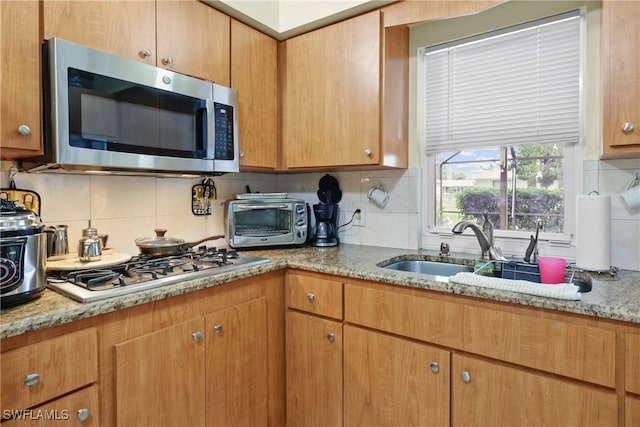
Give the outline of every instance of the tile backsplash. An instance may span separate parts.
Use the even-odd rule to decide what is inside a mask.
[[[120,252],[137,253],[135,238],[153,236],[155,228],[167,228],[167,236],[195,241],[207,236],[224,234],[223,219],[223,201],[245,191],[249,187],[252,192],[287,192],[289,197],[303,199],[311,205],[318,202],[317,191],[319,182],[325,172],[310,172],[295,174],[267,174],[247,173],[229,174],[214,178],[218,197],[212,204],[212,216],[194,216],[191,210],[191,187],[199,183],[200,179],[117,176],[18,173],[14,179],[18,188],[34,190],[41,195],[41,217],[46,224],[69,224],[69,239],[72,249],[91,219],[92,226],[109,235],[108,246]],[[339,181],[343,196],[340,204],[340,224],[347,224],[351,219],[356,207],[365,206],[365,226],[343,225],[339,234],[341,241],[347,243],[413,249],[417,249],[420,243],[421,217],[421,179],[419,167],[405,170],[344,172],[330,172]],[[585,161],[583,168],[583,187],[585,195],[594,190],[612,196],[612,264],[623,269],[640,270],[640,210],[631,211],[623,204],[619,195],[640,165],[639,160]],[[367,192],[382,181],[391,196],[383,210],[367,200]],[[2,186],[7,187],[9,162],[2,162]]]

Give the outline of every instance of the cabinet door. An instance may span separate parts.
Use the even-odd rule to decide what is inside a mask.
[[[267,307],[266,298],[262,297],[208,315],[206,319],[207,336],[206,353],[206,373],[207,383],[206,414],[207,426],[252,426],[267,425],[267,389],[268,385],[267,374]]]
[[[0,6],[0,94],[0,142],[2,158],[14,158],[42,154],[41,140],[40,77],[40,42],[38,1],[1,1]]]
[[[342,327],[341,323],[288,310],[286,322],[286,378],[287,426],[327,426],[338,427],[342,425]]]
[[[155,34],[155,1],[151,0],[132,1],[124,0],[99,1],[46,0],[43,2],[44,30],[44,39],[58,37],[73,42],[121,56],[142,61],[154,65],[156,61],[155,49],[156,45]]]
[[[225,86],[230,86],[230,18],[202,2],[194,0],[170,1],[157,1],[156,7],[157,19],[157,66],[171,69],[181,73],[208,79]]]
[[[618,401],[615,391],[561,379],[529,370],[521,369],[471,357],[454,354],[452,364],[452,425],[479,426],[495,425],[512,426],[528,425],[587,426],[615,426],[618,421]]]
[[[283,167],[288,168],[366,165],[377,165],[380,160],[379,146],[380,136],[380,50],[381,36],[380,11],[375,11],[284,41],[284,67],[282,83],[283,108],[282,127]]]
[[[449,426],[449,393],[450,377],[449,352],[404,339],[345,325],[344,330],[344,426],[360,425],[393,426]]]
[[[631,427],[640,425],[640,396],[627,395],[625,398],[625,427]]]
[[[203,426],[205,418],[205,376],[204,319],[200,317],[123,342],[115,345],[115,390],[117,425],[124,426],[176,426],[180,425]]]
[[[602,1],[603,69],[603,158],[626,157],[640,157],[640,89],[640,22],[640,2],[634,1]]]
[[[240,165],[242,169],[253,168],[261,168],[274,169],[278,168],[278,94],[277,55],[278,45],[276,40],[236,20],[231,20],[231,87],[239,91]]]

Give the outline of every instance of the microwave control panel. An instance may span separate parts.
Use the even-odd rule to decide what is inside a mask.
[[[214,158],[221,160],[233,160],[235,155],[234,150],[234,122],[233,118],[234,112],[233,106],[231,106],[219,103],[214,103],[215,131],[215,149]]]

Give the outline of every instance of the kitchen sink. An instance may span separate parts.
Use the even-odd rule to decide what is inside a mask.
[[[403,271],[431,276],[430,278],[437,281],[445,282],[449,282],[449,277],[461,272],[474,272],[473,265],[459,263],[438,261],[423,259],[413,259],[400,257],[379,262],[377,266],[389,270]],[[539,274],[536,265],[514,261],[506,263],[497,262],[495,268],[491,274],[495,277],[530,281],[535,283],[539,283]],[[591,280],[588,276],[584,276],[576,273],[565,279],[565,283],[572,283],[579,287],[579,292],[583,293],[590,292],[592,288]]]
[[[454,275],[459,272],[473,272],[473,266],[457,264],[423,260],[405,260],[403,261],[397,261],[383,267],[387,269],[404,271],[424,274],[438,276],[449,276]]]

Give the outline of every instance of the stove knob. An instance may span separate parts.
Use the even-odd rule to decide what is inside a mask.
[[[207,251],[207,247],[206,245],[202,245],[198,247],[198,252],[206,253]]]
[[[219,250],[218,248],[218,253],[222,254],[226,254],[227,252],[227,248],[220,248]]]
[[[231,249],[230,251],[229,249],[228,256],[230,258],[237,258],[239,256],[236,249]]]

